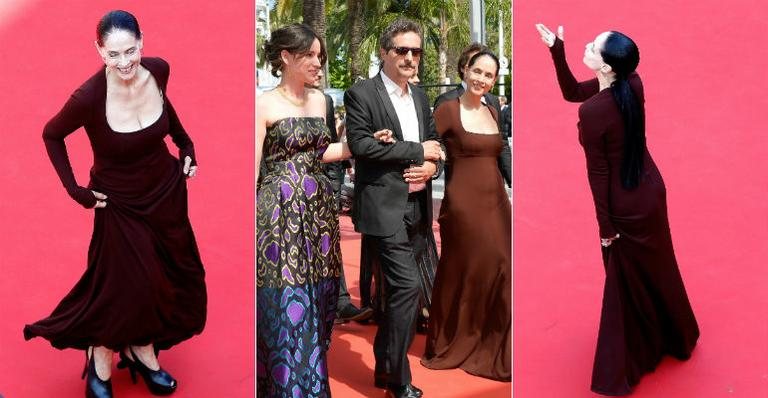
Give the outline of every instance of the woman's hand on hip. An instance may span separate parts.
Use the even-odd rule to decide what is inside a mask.
[[[608,247],[612,244],[614,240],[616,240],[620,238],[620,234],[617,233],[614,237],[608,238],[601,238],[601,246],[604,247]]]
[[[191,178],[195,176],[198,168],[198,166],[191,166],[192,160],[190,156],[185,156],[183,169],[183,173],[189,178]]]
[[[107,200],[107,195],[104,194],[96,191],[91,190],[92,194],[96,197],[97,201],[94,207],[95,208],[105,208],[107,205],[106,198]]]
[[[563,26],[558,26],[557,31],[557,37],[546,25],[539,23],[535,25],[541,37],[542,42],[544,42],[548,47],[552,47],[554,45],[556,37],[563,41],[564,41],[563,30]]]

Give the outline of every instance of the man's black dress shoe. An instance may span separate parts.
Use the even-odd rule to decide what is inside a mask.
[[[422,390],[421,390],[409,383],[404,385],[397,385],[387,384],[387,398],[393,397],[394,398],[420,398],[423,394]]]
[[[354,304],[349,303],[337,311],[337,317],[335,321],[336,324],[345,323],[351,321],[361,321],[369,319],[373,314],[373,310],[368,307],[364,307],[361,309],[357,308]]]

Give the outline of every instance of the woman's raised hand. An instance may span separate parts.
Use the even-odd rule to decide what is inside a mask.
[[[556,36],[550,29],[543,24],[539,23],[535,25],[541,37],[542,42],[544,42],[548,47],[552,47],[554,45]],[[557,32],[557,36],[561,41],[564,40],[563,31],[563,26],[558,26]]]

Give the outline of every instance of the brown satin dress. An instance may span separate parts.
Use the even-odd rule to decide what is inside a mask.
[[[497,134],[474,134],[464,129],[459,116],[459,99],[443,102],[434,112],[436,127],[446,146],[448,170],[445,193],[439,217],[442,251],[435,279],[425,353],[421,363],[431,369],[460,368],[471,374],[502,381],[511,380],[511,207],[497,163],[503,145]]]

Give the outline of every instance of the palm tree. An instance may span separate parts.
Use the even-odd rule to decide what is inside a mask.
[[[415,21],[422,27],[424,38],[423,47],[431,46],[437,52],[438,78],[442,81],[447,76],[448,54],[451,50],[455,51],[466,45],[469,39],[468,16],[469,5],[467,0],[394,0],[386,2],[372,2],[376,5],[365,10],[365,18],[368,27],[367,34],[362,40],[358,54],[365,54],[376,53],[378,49],[378,37],[391,22],[400,17],[405,17]],[[435,61],[426,58],[424,66],[431,66]]]
[[[325,0],[303,0],[303,22],[312,28],[322,41],[323,43],[327,43],[326,38],[326,25],[325,4]],[[326,62],[324,75],[320,83],[321,87],[327,87],[328,66]]]
[[[273,12],[273,21],[279,25],[302,20],[311,26],[324,38],[333,74],[345,75],[332,77],[344,87],[358,77],[366,77],[370,54],[378,54],[378,38],[386,27],[397,18],[406,17],[420,24],[424,33],[424,46],[428,56],[424,57],[422,64],[422,77],[427,74],[430,79],[442,81],[455,71],[455,64],[460,52],[469,42],[469,0],[302,0],[279,0]],[[492,32],[497,31],[498,9],[504,10],[503,17],[508,22],[511,8],[511,0],[486,0],[489,46],[498,42]],[[317,17],[325,14],[325,19]],[[327,72],[325,77],[331,77]]]
[[[274,3],[276,3],[271,15],[271,19],[275,27],[276,26],[283,26],[292,23],[300,22],[302,17],[303,9],[303,0],[279,0]]]
[[[349,39],[348,54],[359,54],[360,47],[364,36],[366,23],[365,16],[366,7],[368,2],[357,0],[347,0],[347,15],[349,31],[348,35]],[[348,57],[348,65],[349,71],[353,80],[363,75],[362,71],[363,65],[356,59],[352,57]]]

